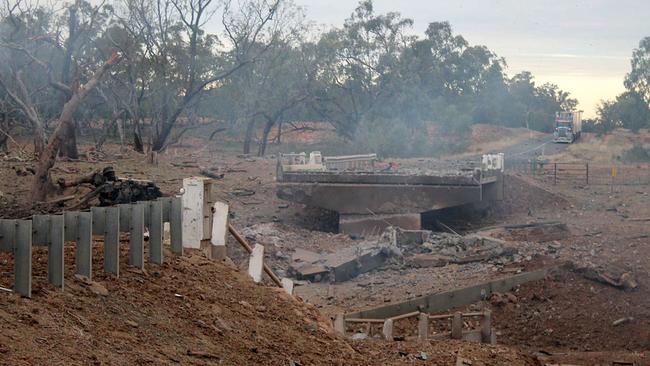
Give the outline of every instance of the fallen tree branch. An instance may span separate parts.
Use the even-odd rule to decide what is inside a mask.
[[[221,179],[224,177],[224,173],[214,172],[212,168],[207,168],[199,166],[199,173],[207,177],[215,179]]]
[[[52,200],[46,202],[49,204],[56,204],[63,203],[74,199],[77,197],[74,195],[69,195],[71,196],[66,196]]]

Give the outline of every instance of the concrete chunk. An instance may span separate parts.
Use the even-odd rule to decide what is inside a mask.
[[[453,262],[453,258],[448,256],[436,254],[430,254],[417,254],[411,258],[411,262],[417,266],[425,268],[430,267],[441,267]]]
[[[318,253],[300,248],[296,248],[292,256],[292,261],[294,262],[315,263],[322,260],[322,256]]]

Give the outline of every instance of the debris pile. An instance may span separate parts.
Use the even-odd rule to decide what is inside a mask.
[[[373,241],[367,241],[341,249],[333,253],[319,253],[299,248],[296,248],[291,258],[288,274],[294,276],[300,280],[341,282],[386,265],[395,264],[419,267],[440,267],[451,263],[462,264],[499,259],[499,263],[511,262],[517,253],[516,247],[501,240],[477,235],[464,236],[420,230],[404,230],[389,226],[380,238]]]
[[[99,200],[99,206],[109,206],[140,201],[153,200],[162,196],[161,192],[154,182],[142,180],[137,180],[121,178],[117,177],[113,168],[109,166],[100,171],[96,171],[90,174],[71,181],[67,181],[63,179],[59,179],[57,183],[62,189],[87,184],[93,187],[93,190],[81,198],[75,206],[80,207],[85,205],[95,198]]]
[[[442,233],[437,233],[429,236],[429,238],[422,244],[421,249],[424,253],[414,255],[411,261],[417,266],[422,267],[433,267],[444,266],[451,263],[460,264],[491,260],[503,256],[512,256],[517,254],[517,249],[513,246],[501,240],[477,235],[460,236]]]

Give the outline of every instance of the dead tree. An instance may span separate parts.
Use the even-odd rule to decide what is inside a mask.
[[[44,201],[48,194],[54,187],[51,179],[50,172],[55,163],[57,155],[62,145],[66,143],[66,133],[70,127],[69,125],[74,123],[73,114],[87,96],[97,85],[107,71],[114,65],[120,61],[117,53],[113,53],[111,57],[97,70],[87,83],[72,91],[71,97],[65,104],[58,120],[58,124],[54,132],[50,138],[38,162],[32,188],[32,199],[35,201]]]

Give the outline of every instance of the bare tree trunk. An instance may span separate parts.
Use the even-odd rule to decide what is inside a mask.
[[[134,116],[132,117],[133,125],[133,140],[134,150],[139,153],[144,153],[144,143],[142,137],[142,131],[140,122],[140,118],[138,116]]]
[[[261,140],[259,146],[258,152],[258,156],[264,156],[267,148],[269,135],[272,128],[275,124],[275,120],[267,120],[264,127]]]
[[[68,101],[64,105],[59,119],[59,123],[40,157],[36,167],[36,171],[32,188],[32,201],[44,201],[49,193],[52,191],[54,186],[51,179],[50,172],[56,161],[57,154],[66,138],[66,132],[74,123],[73,116],[75,111],[92,89],[94,89],[102,77],[110,68],[113,65],[119,61],[117,53],[114,53],[95,73],[88,81],[85,85],[79,87]]]
[[[62,138],[61,145],[59,148],[59,156],[73,160],[77,160],[79,157],[77,145],[76,134],[76,125],[73,119],[69,122],[71,123],[66,123]]]
[[[64,107],[58,125],[43,152],[40,156],[37,166],[32,189],[32,199],[35,201],[44,201],[49,193],[53,191],[54,187],[49,170],[54,166],[59,149],[65,137],[65,132],[68,127],[67,124],[72,123],[72,117],[73,109]],[[73,101],[71,100],[66,106]]]
[[[2,118],[0,121],[0,129],[5,132],[4,133],[0,133],[0,152],[8,152],[8,144],[9,136],[7,135],[9,128],[8,129],[7,117],[7,113],[2,113]]]
[[[152,144],[152,151],[160,151],[164,148],[168,138],[171,133],[171,132],[173,125],[165,122],[161,131],[156,135],[154,140]]]
[[[121,118],[116,121],[116,126],[120,142],[121,149],[122,147],[123,149],[124,141],[124,119]]]
[[[46,137],[39,131],[34,131],[34,156],[36,156],[36,158],[39,158],[43,152],[45,148],[46,142]]]
[[[253,118],[248,122],[247,126],[244,139],[243,149],[243,153],[246,154],[250,154],[251,147],[255,126],[255,119]]]
[[[0,130],[2,130],[2,132],[0,132],[0,152],[9,152],[9,124],[6,112],[2,112],[2,118],[0,121]]]

